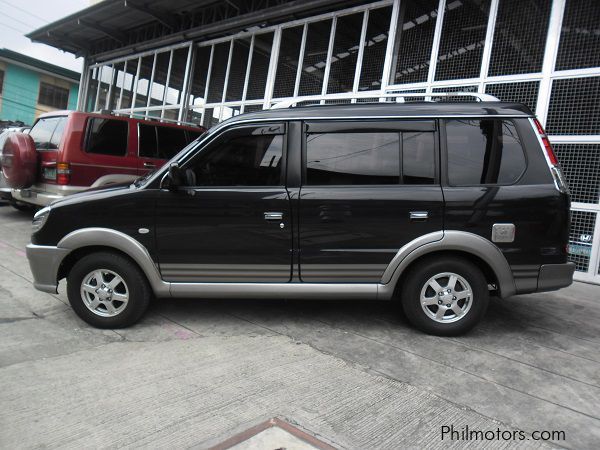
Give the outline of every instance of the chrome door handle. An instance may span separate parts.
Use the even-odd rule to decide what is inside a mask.
[[[430,214],[426,211],[411,211],[410,214],[410,219],[412,220],[419,221],[423,221],[428,219],[429,215]]]
[[[155,164],[147,162],[144,162],[143,165],[145,168],[155,168],[156,166]]]
[[[283,213],[281,212],[264,212],[264,216],[265,220],[270,221],[281,221],[283,218]]]

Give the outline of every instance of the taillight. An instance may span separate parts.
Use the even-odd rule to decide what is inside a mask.
[[[537,130],[538,135],[543,147],[544,152],[547,163],[554,180],[556,186],[559,191],[568,194],[569,192],[565,177],[564,177],[557,158],[554,152],[551,144],[546,133],[541,124],[538,120],[534,118],[533,121]]]
[[[536,119],[533,120],[537,128],[539,136],[542,141],[546,155],[551,165],[555,166],[558,165],[558,159],[557,159],[550,142],[540,122]]]
[[[57,180],[57,184],[62,185],[68,185],[70,181],[70,177],[71,173],[70,164],[63,162],[59,162],[56,167],[57,171],[57,175],[56,180]]]

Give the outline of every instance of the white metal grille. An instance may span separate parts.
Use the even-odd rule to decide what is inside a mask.
[[[571,194],[572,201],[574,202],[595,204],[600,202],[600,145],[596,144],[555,144],[554,149],[567,180]]]
[[[535,112],[538,97],[539,87],[539,81],[523,81],[519,82],[490,83],[485,85],[485,92],[494,96],[503,101],[523,103]]]
[[[592,254],[592,248],[594,237],[594,232],[596,221],[596,213],[585,211],[574,210],[572,213],[572,222],[569,240],[569,260],[576,264],[576,270],[583,272],[587,272]]]
[[[562,70],[595,67],[600,66],[600,42],[599,35],[600,13],[600,2],[593,0],[567,0],[561,29],[560,44],[557,57],[556,70]]]
[[[553,81],[546,127],[548,133],[564,135],[589,135],[600,134],[600,77],[581,77],[579,78],[558,79]]]
[[[444,16],[440,46],[438,54],[435,80],[445,80],[477,77],[480,72],[481,63],[485,41],[489,10],[490,0],[467,0],[453,1],[446,1],[446,10]]]
[[[573,193],[573,220],[571,258],[578,263],[577,278],[600,282],[597,268],[600,263],[600,197],[598,190],[600,167],[600,45],[599,39],[600,1],[567,0],[382,0],[272,26],[258,25],[236,35],[198,43],[187,42],[87,66],[82,81],[81,109],[92,110],[110,108],[121,114],[159,118],[166,121],[199,123],[209,127],[234,115],[263,109],[279,101],[290,100],[299,105],[316,103],[302,100],[303,96],[316,95],[318,104],[391,100],[379,97],[386,88],[417,93],[470,91],[491,94],[505,101],[522,102],[535,111],[551,138]],[[590,243],[577,240],[583,235],[593,237]],[[575,245],[589,246],[589,257],[581,248]],[[423,100],[409,97],[403,101]],[[466,100],[458,96],[449,100]]]
[[[544,0],[502,0],[499,4],[497,20],[495,26],[489,71],[490,76],[521,74],[540,72],[542,68],[548,26],[551,7],[551,2]]]

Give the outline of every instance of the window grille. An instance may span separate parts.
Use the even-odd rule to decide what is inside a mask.
[[[567,181],[571,194],[572,201],[577,202],[594,204],[600,202],[600,144],[554,144],[553,147],[560,163]]]
[[[494,33],[488,76],[495,76],[528,73],[541,72],[543,60],[551,6],[551,2],[544,0],[500,0]]]
[[[68,105],[69,93],[68,89],[47,83],[41,81],[39,93],[38,103],[43,105],[48,106],[59,109],[67,109]]]
[[[485,89],[486,93],[493,95],[503,101],[523,103],[527,106],[535,113],[538,98],[539,86],[539,81],[523,81],[525,82],[495,83],[486,84]]]
[[[595,77],[586,77],[567,79],[557,79],[553,80],[546,126],[546,130],[549,134],[568,135],[591,135],[600,134],[600,76]]]
[[[485,41],[489,9],[491,0],[484,0],[480,1],[474,0],[449,0],[446,4],[439,51],[438,54],[435,80],[446,80],[479,77],[481,62]]]
[[[600,66],[600,42],[599,35],[600,13],[600,2],[593,0],[567,0],[561,30],[560,40],[555,69],[560,70],[594,67]]]

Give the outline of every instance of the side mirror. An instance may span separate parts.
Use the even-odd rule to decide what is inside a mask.
[[[168,190],[177,190],[179,187],[184,186],[184,175],[183,171],[177,163],[173,163],[169,165],[168,176]]]

